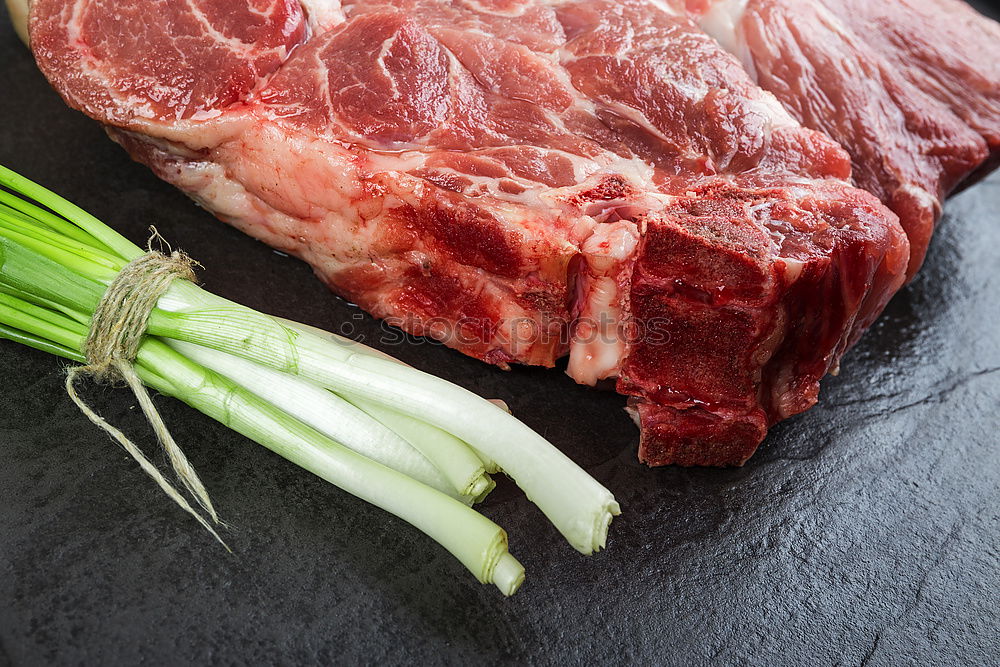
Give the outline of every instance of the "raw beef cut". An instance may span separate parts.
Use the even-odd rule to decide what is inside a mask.
[[[641,428],[640,458],[650,463],[739,465],[752,454],[771,424],[816,403],[820,380],[868,327],[905,278],[910,246],[897,218],[872,195],[851,185],[851,158],[825,134],[804,128],[685,12],[648,0],[441,0],[267,1],[35,0],[30,17],[31,44],[40,67],[68,103],[98,120],[137,159],[235,226],[310,263],[333,289],[381,318],[492,363],[550,365],[568,353],[570,374],[583,383],[615,378]]]
[[[776,95],[793,116],[805,126],[825,132],[846,148],[852,157],[854,183],[876,195],[897,213],[910,241],[911,256],[908,274],[912,277],[922,262],[945,197],[972,173],[993,166],[1000,151],[1000,27],[959,0],[688,0],[687,6],[707,31],[742,60],[758,84]]]

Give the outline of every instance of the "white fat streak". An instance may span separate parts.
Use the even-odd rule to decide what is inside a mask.
[[[761,89],[760,95],[755,101],[764,111],[764,116],[769,119],[770,130],[800,128],[801,126],[791,115],[772,93]]]
[[[754,61],[741,29],[741,23],[749,0],[714,0],[708,12],[699,17],[698,22],[703,31],[717,41],[723,49],[740,60],[750,77],[756,81],[757,73]],[[794,128],[800,126],[772,93],[761,90],[761,95],[754,100],[763,110],[763,115],[770,120],[771,129]]]
[[[747,55],[745,44],[739,29],[740,24],[747,5],[748,0],[717,0],[711,4],[710,10],[698,18],[699,25],[706,33],[712,37],[727,51],[739,57],[743,54]],[[746,65],[750,63],[749,57],[740,57]]]
[[[87,3],[82,0],[78,0],[73,4],[70,17],[67,23],[67,36],[71,45],[76,46],[84,43],[81,37],[81,33],[82,14],[84,7]]]
[[[524,15],[528,9],[532,8],[532,3],[526,2],[513,6],[511,11],[502,11],[492,7],[487,6],[477,0],[463,0],[462,4],[477,13],[494,16],[499,16],[509,18],[516,18]]]
[[[805,264],[803,261],[787,257],[782,257],[781,259],[785,265],[785,280],[790,284],[795,282],[801,275]]]
[[[310,27],[315,34],[320,34],[333,28],[346,20],[340,0],[299,0],[305,10]]]
[[[382,43],[376,62],[389,82],[392,89],[393,99],[400,99],[402,96],[397,85],[395,78],[389,70],[385,63],[385,60],[396,41],[398,34],[394,34]]]
[[[560,154],[573,163],[575,174],[574,185],[557,188],[509,173],[502,179],[519,184],[524,190],[519,193],[511,193],[499,189],[499,179],[491,176],[471,175],[454,169],[438,167],[434,169],[435,173],[444,174],[451,173],[474,184],[462,192],[468,196],[488,195],[498,200],[520,205],[535,211],[545,211],[554,216],[567,215],[588,215],[587,211],[581,212],[575,207],[570,207],[564,203],[577,192],[589,189],[598,184],[604,175],[622,175],[641,191],[648,192],[656,187],[652,182],[652,168],[642,160],[619,158],[606,160],[606,166],[602,166],[595,160],[564,152],[552,150],[549,154]],[[428,155],[414,151],[395,154],[377,153],[372,155],[376,164],[385,169],[400,172],[410,172],[424,165]],[[650,193],[649,202],[629,201],[628,205],[645,210],[657,207],[653,200],[660,201]],[[614,202],[605,202],[607,208],[615,208]]]
[[[685,149],[668,137],[649,120],[646,115],[637,109],[619,102],[608,101],[604,104],[613,112],[637,125],[666,144],[674,147],[679,155],[691,160],[699,158],[702,154],[694,151],[689,148]],[[682,91],[685,96],[696,102],[701,100],[708,92],[708,87],[678,86],[676,81],[670,83]]]
[[[935,216],[939,215],[941,211],[941,200],[930,192],[912,182],[904,182],[898,189],[911,196],[923,206],[933,211]]]
[[[584,298],[588,300],[586,318],[597,315],[597,321],[584,324],[578,319],[572,343],[566,373],[578,383],[592,386],[601,380],[618,375],[621,363],[626,351],[626,342],[618,337],[618,324],[621,320],[620,297],[618,283],[612,276],[591,280]]]
[[[556,66],[553,71],[565,90],[570,91],[573,97],[573,108],[593,118],[599,117],[597,104],[594,100],[581,94],[575,87],[564,64],[575,60],[576,56],[564,47],[552,54],[551,58]],[[620,116],[632,121],[666,143],[672,144],[660,130],[654,126],[644,114],[635,108],[619,103],[605,101],[604,105]],[[708,91],[707,85],[701,87],[683,86],[677,82],[670,82],[693,99],[702,100]],[[567,134],[572,134],[566,127],[563,119],[559,114],[546,110],[550,122]],[[631,161],[642,166],[649,176],[638,180],[651,184],[652,167],[638,158]],[[611,162],[619,162],[622,158],[609,152],[612,157]]]
[[[652,5],[664,13],[671,16],[678,16],[680,12],[663,0],[648,0],[648,4]]]
[[[324,102],[331,119],[338,117],[333,108],[329,80],[329,70],[326,61],[322,58],[320,49],[314,49],[311,54],[315,66],[320,74],[316,77],[319,83],[318,97]],[[341,121],[340,125],[345,126]]]
[[[263,18],[267,18],[275,8],[276,5],[279,0],[271,0],[271,1],[267,8],[263,10],[258,10],[249,3],[247,5],[247,9],[250,13],[254,14]]]
[[[83,56],[87,49],[86,43],[82,36],[82,28],[83,14],[87,3],[83,0],[77,0],[73,5],[66,28],[69,46],[80,54],[80,67],[85,76],[100,82],[103,89],[124,108],[135,109],[139,116],[152,117],[152,111],[148,101],[135,97],[122,97],[113,82],[109,79],[101,68],[97,67],[92,58]]]
[[[373,171],[394,172],[406,173],[418,170],[423,167],[429,156],[421,151],[402,151],[398,152],[370,151],[366,155]]]
[[[763,202],[746,208],[749,216],[765,227],[768,234],[771,250],[785,265],[784,279],[789,284],[794,283],[800,277],[806,263],[795,258],[782,255],[782,246],[786,238],[785,234],[781,231],[763,223],[770,222],[783,222],[793,227],[792,223],[778,219],[772,217],[774,202]]]
[[[668,145],[676,145],[666,135],[649,120],[647,116],[637,109],[619,102],[607,100],[602,100],[602,105],[613,112],[639,126]],[[666,85],[672,86],[695,103],[702,100],[710,91],[706,82],[699,85],[687,84],[683,82],[671,80]],[[575,89],[567,78],[566,85],[580,101],[579,105],[597,118],[597,107],[595,103],[589,100],[585,101],[582,95]],[[560,62],[564,65],[577,59],[575,55],[564,47],[557,50],[556,55]],[[689,151],[686,157],[695,158],[700,156]],[[622,60],[621,54],[604,54]]]
[[[595,385],[598,381],[618,375],[628,342],[622,337],[624,317],[621,294],[617,278],[622,266],[635,252],[638,245],[638,231],[634,223],[621,221],[616,223],[598,225],[580,247],[586,263],[577,279],[581,281],[579,298],[583,306],[575,326],[574,339],[571,344],[567,374],[582,384]]]
[[[667,14],[673,16],[679,15],[679,12],[667,2],[664,0],[647,0],[647,4],[654,7]],[[564,5],[575,4],[580,0],[540,0],[540,4],[551,7],[559,7]],[[475,0],[467,0],[471,2]]]
[[[186,6],[190,9],[191,13],[214,42],[225,45],[230,51],[251,61],[257,58],[261,53],[267,51],[262,50],[258,44],[244,42],[220,33],[199,8],[190,0],[185,0]],[[270,50],[284,52],[284,48],[280,47]]]

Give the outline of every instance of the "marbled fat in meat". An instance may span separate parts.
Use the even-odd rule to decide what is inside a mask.
[[[680,5],[652,0],[317,0],[239,5],[221,0],[181,3],[36,0],[29,23],[38,64],[68,103],[100,121],[131,154],[231,224],[310,263],[331,288],[380,317],[501,367],[513,363],[547,365],[568,353],[570,375],[587,384],[614,377],[642,431],[640,458],[650,463],[738,465],[753,453],[771,425],[816,403],[821,379],[874,319],[905,278],[911,247],[896,216],[872,195],[851,185],[851,157],[828,135],[806,128]],[[145,54],[133,37],[138,30],[154,48]],[[154,13],[162,19],[150,27],[140,17]]]

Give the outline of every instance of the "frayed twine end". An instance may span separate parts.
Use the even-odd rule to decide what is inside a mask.
[[[153,250],[126,265],[109,286],[95,310],[83,351],[88,364],[68,369],[66,380],[66,390],[71,399],[90,421],[106,432],[128,452],[171,499],[192,516],[228,550],[232,552],[213,527],[163,475],[130,439],[90,408],[77,394],[75,384],[80,377],[89,377],[98,382],[122,381],[132,390],[179,480],[215,525],[222,525],[205,488],[188,460],[169,432],[133,365],[146,330],[150,314],[159,298],[177,277],[194,281],[193,261],[183,253],[174,251],[167,255]],[[158,238],[163,241],[154,227],[149,244]]]

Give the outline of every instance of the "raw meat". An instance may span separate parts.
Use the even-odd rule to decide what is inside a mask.
[[[792,115],[805,126],[825,132],[846,148],[852,157],[854,183],[876,195],[898,214],[912,246],[908,275],[912,277],[923,260],[945,196],[977,170],[993,166],[1000,151],[1000,27],[957,0],[690,0],[686,4],[707,31],[742,60],[759,85],[775,94]]]
[[[752,454],[771,424],[815,404],[821,379],[871,323],[904,280],[910,247],[896,217],[873,196],[850,185],[850,158],[833,140],[801,126],[684,12],[647,0],[430,0],[230,3],[218,1],[35,0],[30,21],[32,47],[41,68],[68,103],[100,121],[131,154],[233,225],[310,263],[334,290],[387,320],[501,367],[513,362],[550,366],[568,352],[570,375],[587,384],[614,377],[641,427],[640,457],[649,463],[739,465]]]

